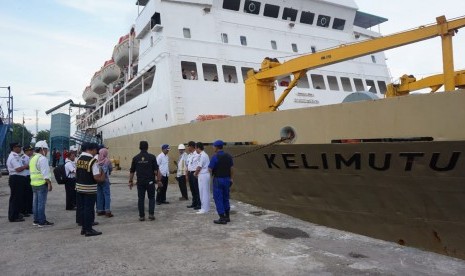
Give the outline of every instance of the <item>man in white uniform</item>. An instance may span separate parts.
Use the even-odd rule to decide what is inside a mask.
[[[156,197],[156,201],[157,205],[165,204],[169,204],[169,203],[166,199],[166,194],[168,185],[169,169],[169,158],[168,154],[170,149],[170,145],[165,144],[163,145],[162,146],[162,151],[157,157],[157,164],[158,162],[159,169],[161,176],[161,182],[163,186],[158,189]]]
[[[196,214],[204,214],[208,212],[210,207],[210,198],[209,200],[210,192],[210,173],[208,168],[210,160],[208,155],[204,152],[204,148],[203,143],[197,141],[196,146],[196,151],[199,155],[198,165],[194,174],[198,179],[199,191],[200,194],[201,208]]]

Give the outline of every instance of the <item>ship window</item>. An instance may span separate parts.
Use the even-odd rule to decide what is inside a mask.
[[[228,42],[228,35],[226,33],[222,33],[221,36],[221,38],[222,42],[227,44]]]
[[[319,15],[318,17],[317,26],[324,27],[328,27],[330,22],[331,17],[329,16],[323,15]]]
[[[271,46],[273,50],[277,50],[277,45],[276,41],[272,40],[271,41]]]
[[[355,87],[357,92],[358,91],[365,91],[364,84],[363,86],[363,81],[360,79],[355,78],[354,81]]]
[[[311,46],[311,51],[312,53],[316,53],[316,46]]]
[[[232,66],[224,65],[222,67],[223,73],[224,79],[225,77],[225,82],[230,83],[236,83],[238,82],[237,78],[237,74],[236,67]]]
[[[297,44],[293,43],[291,44],[293,52],[298,52]]]
[[[243,79],[244,84],[247,78],[247,73],[248,71],[253,70],[253,68],[243,67],[241,67],[241,71]]]
[[[161,21],[160,14],[161,13],[155,12],[151,18],[151,29],[153,29],[155,25],[161,25]]]
[[[183,28],[183,34],[184,38],[191,38],[191,36],[190,29],[188,28]]]
[[[185,74],[185,79],[192,80],[197,80],[198,78],[196,63],[193,62],[181,61],[182,75],[183,79]]]
[[[329,89],[334,91],[338,91],[339,90],[339,86],[337,80],[338,79],[334,76],[328,76],[327,78],[329,86]]]
[[[349,78],[345,77],[341,77],[341,81],[343,90],[347,92],[351,92],[353,91],[352,88],[351,83]]]
[[[214,64],[209,64],[203,63],[202,66],[204,78],[205,81],[211,81],[218,82],[218,75],[217,66]]]
[[[378,87],[380,91],[381,94],[385,94],[387,89],[386,84],[384,81],[377,81],[378,85]]]
[[[239,11],[240,5],[241,0],[224,0],[223,3],[223,9],[233,10],[235,11]]]
[[[334,20],[332,28],[338,30],[344,30],[345,22],[345,20],[337,18],[334,18]]]
[[[295,21],[296,21],[297,14],[297,10],[290,8],[284,8],[282,19],[286,20]]]
[[[376,56],[375,55],[371,55],[371,59],[373,63],[376,63]]]
[[[260,8],[261,3],[257,1],[246,0],[244,6],[244,12],[254,14],[259,14]]]
[[[240,39],[241,45],[246,46],[247,46],[247,40],[245,36],[240,36]]]
[[[322,75],[312,74],[311,75],[311,79],[313,84],[313,88],[316,89],[326,89],[325,82],[324,84],[324,79]]]
[[[266,4],[265,5],[264,9],[264,13],[263,15],[267,17],[277,18],[279,14],[280,7],[276,5]]]
[[[302,11],[301,15],[300,22],[306,24],[313,24],[314,19],[315,15],[315,14],[310,12]]]
[[[299,88],[308,88],[310,87],[309,84],[308,78],[306,74],[304,74],[298,81],[296,86]]]
[[[377,92],[375,84],[376,83],[372,80],[366,80],[366,84],[369,92],[375,93],[376,94]]]

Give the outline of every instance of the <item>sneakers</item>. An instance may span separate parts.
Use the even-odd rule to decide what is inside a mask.
[[[153,215],[149,215],[148,219],[149,217],[149,221],[150,219],[151,221],[155,220],[155,216]]]
[[[46,220],[44,223],[40,224],[38,224],[39,229],[40,228],[48,226],[52,226],[55,224],[52,222],[50,222]]]
[[[33,225],[32,223],[33,226],[38,226],[39,224],[39,222],[37,221],[33,221]]]

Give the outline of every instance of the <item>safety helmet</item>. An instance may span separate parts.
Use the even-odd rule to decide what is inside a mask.
[[[178,150],[185,150],[185,145],[183,144],[179,144],[178,146]]]
[[[45,140],[40,140],[42,141],[38,141],[35,145],[35,148],[49,149],[49,148]]]

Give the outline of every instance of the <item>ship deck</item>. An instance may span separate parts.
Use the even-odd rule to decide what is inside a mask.
[[[54,222],[56,226],[40,229],[32,226],[32,217],[26,218],[26,222],[14,223],[7,222],[8,201],[9,195],[8,176],[0,177],[0,218],[2,222],[0,229],[0,268],[3,275],[81,275],[85,274],[128,275],[332,275],[388,274],[393,275],[465,275],[465,261],[325,227],[317,225],[274,212],[236,201],[232,201],[232,222],[227,225],[214,225],[211,220],[216,219],[213,200],[208,215],[198,215],[186,207],[186,201],[178,201],[179,189],[171,178],[167,196],[171,204],[156,206],[156,221],[138,222],[137,189],[129,190],[127,186],[128,171],[115,171],[111,177],[112,203],[113,218],[96,217],[100,224],[94,228],[104,232],[101,236],[85,238],[79,234],[80,228],[75,225],[74,211],[65,211],[65,193],[63,185],[54,184],[53,191],[49,195],[46,209],[47,219]]]

